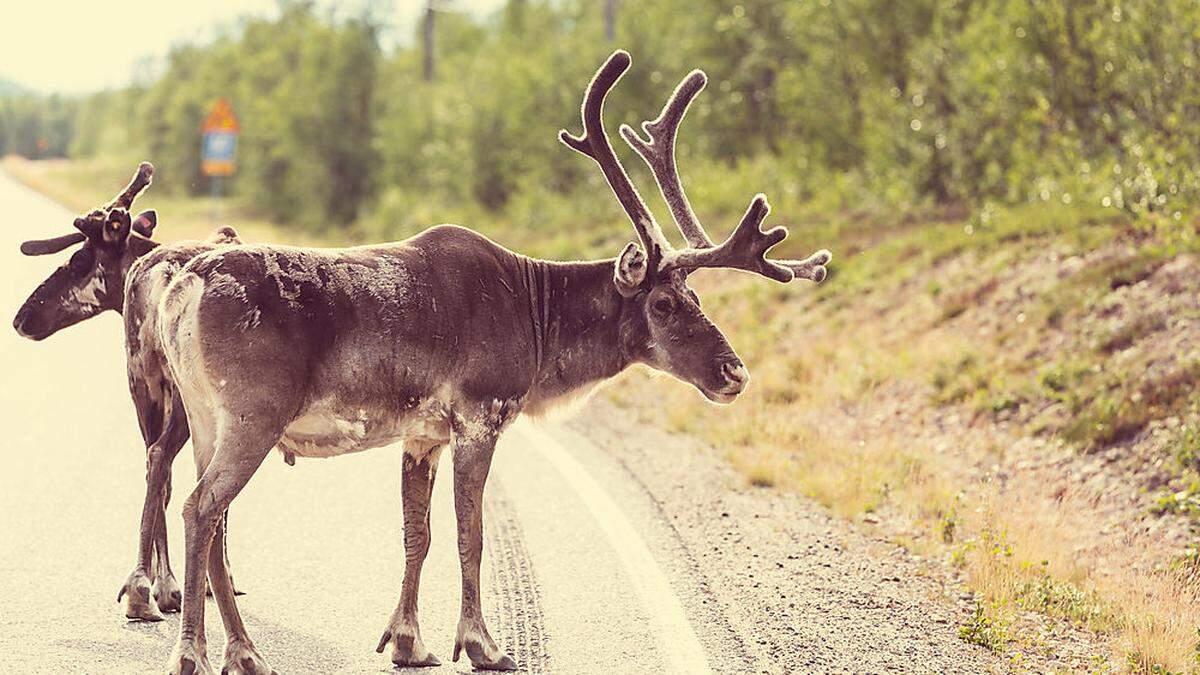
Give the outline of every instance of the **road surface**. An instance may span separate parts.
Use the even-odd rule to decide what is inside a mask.
[[[502,438],[486,493],[484,606],[492,634],[525,670],[535,672],[682,672],[880,670],[911,665],[920,670],[977,671],[994,667],[987,655],[955,639],[956,608],[939,600],[942,589],[896,552],[860,537],[801,501],[741,489],[717,458],[667,437],[631,433],[624,414],[602,406],[572,428],[519,422]],[[160,623],[127,623],[115,596],[133,566],[144,485],[144,452],[126,387],[119,316],[111,311],[36,344],[0,330],[0,409],[6,428],[0,464],[0,673],[161,673],[179,628],[177,614]],[[291,468],[275,452],[231,507],[230,556],[249,633],[278,672],[391,672],[390,656],[373,650],[399,597],[402,563],[399,450],[387,448],[334,459],[299,461]],[[1,304],[8,322],[26,296],[69,252],[38,258],[19,256],[19,241],[68,232],[73,215],[0,174],[0,199],[7,223],[0,233]],[[444,471],[435,488],[432,546],[422,579],[420,619],[425,643],[445,664],[426,673],[470,671],[469,661],[450,662],[458,609],[459,576],[449,475]],[[182,578],[182,527],[178,511],[195,478],[189,445],[175,462],[175,499],[168,512],[174,569]],[[210,661],[219,669],[224,640],[215,603],[206,609]],[[583,439],[579,428],[602,426],[608,449]],[[161,214],[159,232],[170,233],[170,214]]]

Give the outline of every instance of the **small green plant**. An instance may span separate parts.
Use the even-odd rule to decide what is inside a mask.
[[[1039,378],[1041,385],[1050,391],[1056,393],[1060,393],[1066,390],[1068,385],[1066,373],[1062,364],[1053,364],[1043,372]]]
[[[988,616],[982,607],[977,607],[968,622],[959,628],[959,635],[961,639],[970,644],[977,645],[996,653],[1002,652],[1008,641],[1008,626],[1006,622],[996,620]]]
[[[953,544],[958,528],[958,520],[956,510],[952,509],[943,515],[938,527],[942,541],[946,544]]]
[[[931,380],[934,390],[933,399],[936,404],[947,405],[971,401],[980,404],[987,400],[986,395],[992,388],[989,367],[995,367],[994,364],[988,365],[978,359],[974,353],[965,352],[957,358],[940,362],[934,368]]]
[[[1057,362],[1049,365],[1038,375],[1038,382],[1049,394],[1050,398],[1067,401],[1078,395],[1077,391],[1084,387],[1089,376],[1092,372],[1092,367],[1083,360],[1072,360]]]
[[[1191,402],[1189,410],[1185,417],[1186,421],[1179,436],[1174,454],[1179,467],[1183,470],[1200,471],[1200,402],[1195,399]]]
[[[1076,624],[1095,629],[1102,628],[1109,618],[1095,593],[1086,591],[1071,583],[1056,579],[1048,573],[1044,571],[1035,578],[1026,581],[1018,597],[1018,603],[1021,607],[1047,615],[1063,617]],[[1048,562],[1043,561],[1043,570]]]
[[[1200,482],[1194,480],[1191,485],[1182,490],[1160,496],[1152,510],[1157,514],[1169,513],[1191,515],[1200,515]]]
[[[1018,409],[1021,403],[1019,397],[1014,394],[1005,392],[992,399],[990,406],[991,411],[995,414]]]
[[[1146,657],[1136,651],[1127,655],[1126,661],[1130,672],[1148,675],[1184,675],[1184,673],[1172,671],[1158,663],[1148,663]]]

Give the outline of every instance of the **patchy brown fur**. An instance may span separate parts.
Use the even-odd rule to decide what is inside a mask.
[[[689,382],[714,402],[729,403],[747,386],[748,372],[718,328],[705,316],[685,278],[692,268],[725,265],[758,272],[780,281],[823,278],[827,252],[803,261],[765,261],[764,252],[783,237],[780,231],[760,232],[766,201],[756,200],[751,214],[725,244],[703,250],[672,251],[607,144],[599,118],[603,96],[628,65],[628,55],[618,51],[592,80],[584,107],[585,137],[563,136],[565,144],[597,160],[643,243],[627,246],[618,259],[564,263],[538,260],[516,254],[470,230],[442,224],[399,243],[343,249],[239,246],[206,252],[192,259],[167,287],[159,311],[161,342],[192,428],[199,466],[207,467],[183,509],[188,545],[180,635],[168,667],[177,673],[193,662],[206,667],[203,591],[209,549],[222,515],[274,446],[297,457],[329,457],[403,441],[406,569],[400,601],[377,648],[393,647],[392,661],[402,666],[436,663],[421,640],[416,619],[417,578],[427,550],[429,497],[441,448],[451,444],[463,596],[453,658],[465,651],[476,668],[513,669],[516,665],[489,636],[480,607],[479,570],[482,548],[482,496],[497,438],[519,413],[538,413],[635,363],[643,363]],[[213,586],[230,641],[250,654],[254,673],[270,671],[246,636],[232,594]]]

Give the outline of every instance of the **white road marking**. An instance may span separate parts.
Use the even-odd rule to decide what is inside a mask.
[[[557,440],[534,424],[522,419],[513,424],[512,431],[525,437],[533,448],[545,457],[563,477],[595,518],[600,528],[604,532],[631,579],[644,608],[654,625],[664,657],[675,666],[676,672],[695,673],[712,673],[703,648],[666,576],[656,563],[651,552],[615,501],[588,473]]]

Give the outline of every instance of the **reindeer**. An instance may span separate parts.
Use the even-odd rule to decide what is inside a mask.
[[[111,309],[124,315],[129,386],[147,451],[147,485],[140,527],[138,562],[117,596],[118,603],[124,596],[126,617],[136,620],[162,621],[162,612],[180,611],[181,591],[170,567],[164,510],[171,496],[171,463],[188,438],[189,430],[182,405],[170,380],[158,341],[156,314],[159,297],[174,274],[196,254],[240,241],[231,227],[219,228],[208,242],[186,242],[162,247],[151,239],[157,223],[156,211],[146,210],[131,219],[129,210],[134,200],[152,181],[153,166],[143,161],[127,188],[108,204],[74,220],[77,232],[46,240],[26,241],[20,248],[25,255],[49,255],[82,243],[67,263],[55,270],[30,296],[16,314],[13,325],[18,334],[39,342],[60,330]]]
[[[657,118],[644,125],[649,141],[624,127],[621,134],[649,165],[689,247],[673,249],[615,156],[600,119],[604,97],[630,66],[630,55],[617,50],[590,82],[582,108],[584,135],[561,134],[562,143],[596,161],[635,228],[640,243],[629,243],[615,260],[552,262],[521,256],[468,229],[442,224],[399,243],[340,249],[247,245],[214,250],[193,258],[168,286],[160,307],[161,342],[187,414],[202,476],[184,505],[186,564],[180,633],[168,666],[173,673],[210,672],[205,643],[203,591],[207,571],[227,634],[224,673],[271,673],[246,631],[221,565],[220,518],[274,446],[300,457],[329,457],[401,442],[405,564],[400,598],[376,650],[391,645],[394,664],[426,667],[440,663],[422,642],[417,615],[418,582],[428,548],[430,495],[442,450],[453,441],[453,478],[461,577],[461,609],[452,657],[464,650],[475,668],[507,670],[517,666],[489,635],[481,610],[479,577],[482,540],[482,494],[498,436],[521,412],[535,415],[639,362],[672,374],[717,403],[731,403],[747,386],[749,372],[717,327],[705,315],[685,279],[695,269],[722,267],[750,271],[784,283],[798,277],[821,282],[830,254],[825,250],[799,261],[765,259],[766,251],[786,237],[784,228],[759,229],[770,208],[762,195],[756,196],[731,237],[714,246],[691,210],[674,163],[675,130],[706,78],[699,70],[687,76]]]

